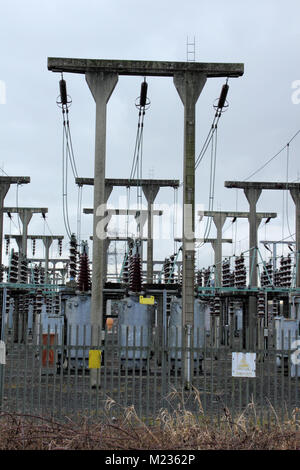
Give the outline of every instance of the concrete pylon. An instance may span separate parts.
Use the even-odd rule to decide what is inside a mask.
[[[221,214],[216,214],[213,216],[213,220],[217,230],[217,238],[216,243],[214,247],[215,255],[215,264],[216,268],[215,285],[216,287],[220,287],[222,284],[222,230],[227,217],[227,215],[223,213],[219,213]]]
[[[298,189],[290,189],[290,193],[293,200],[295,204],[295,214],[296,236],[296,256],[297,264],[296,283],[296,287],[300,287],[300,193]]]
[[[45,283],[48,284],[49,277],[48,273],[49,263],[49,254],[51,243],[52,245],[53,239],[49,236],[45,236],[42,238],[45,248]]]
[[[103,276],[105,246],[104,243],[106,236],[105,230],[100,225],[105,213],[107,198],[107,192],[105,186],[106,158],[106,128],[107,104],[118,80],[118,76],[116,73],[104,72],[87,72],[85,75],[87,83],[95,101],[96,105],[95,153],[94,168],[94,206],[93,229],[93,259],[92,282],[91,311],[92,337],[92,346],[96,346],[101,343],[101,338],[99,338],[99,330],[101,333],[103,322],[103,285],[104,281]],[[95,387],[97,380],[97,369],[91,369],[91,385]]]
[[[256,209],[256,205],[262,191],[261,189],[249,187],[250,188],[244,188],[244,192],[249,204],[249,249],[250,247],[249,256],[249,283],[250,287],[257,287],[258,283],[257,266],[257,232],[261,219],[261,218],[257,216]],[[254,348],[257,309],[257,300],[256,296],[249,295],[248,312],[248,336],[246,333],[246,348],[250,349]]]
[[[194,326],[194,293],[195,259],[195,244],[194,240],[195,236],[195,135],[196,103],[208,77],[204,74],[185,71],[187,72],[174,74],[173,80],[184,107],[184,153],[183,176],[183,247],[182,259],[183,263],[182,272],[182,328],[183,348],[188,346],[190,338],[188,337],[190,330],[190,326]],[[192,366],[191,369],[188,363],[190,359],[187,351],[183,362],[184,368],[184,379],[186,388],[190,388],[190,383],[192,376]]]
[[[151,186],[142,186],[142,189],[148,204],[147,208],[148,210],[147,218],[148,222],[147,245],[147,283],[153,283],[153,214],[152,207],[156,197],[159,191],[159,186]]]
[[[250,287],[257,287],[258,280],[257,271],[257,245],[258,247],[257,238],[257,232],[259,225],[261,221],[261,218],[257,216],[256,209],[256,205],[262,191],[261,189],[248,187],[250,188],[244,188],[244,192],[249,204],[249,218],[248,216],[249,224],[249,247],[250,251],[249,254],[250,266],[249,264],[250,274],[249,283]],[[251,272],[251,268],[253,265],[252,274]]]
[[[23,256],[27,257],[27,242],[28,230],[28,226],[32,218],[33,213],[31,209],[21,208],[23,209],[20,208],[18,213],[21,220],[23,226],[22,233],[22,242],[21,251],[23,255]]]
[[[2,257],[3,239],[3,214],[4,200],[8,191],[10,187],[10,183],[1,183],[0,186],[0,235],[1,239],[0,246],[0,266],[2,263]]]

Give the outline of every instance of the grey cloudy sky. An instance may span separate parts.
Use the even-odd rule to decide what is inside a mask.
[[[0,104],[0,165],[8,175],[29,175],[32,183],[18,189],[18,202],[20,206],[49,207],[48,222],[52,233],[65,234],[62,213],[62,115],[56,104],[59,76],[47,70],[47,57],[58,57],[186,61],[186,36],[196,39],[196,62],[243,62],[245,67],[244,77],[229,80],[229,108],[219,122],[215,202],[215,209],[230,210],[248,210],[243,193],[224,188],[224,180],[244,179],[285,145],[300,127],[300,106],[292,102],[292,83],[300,78],[299,56],[300,32],[299,24],[300,4],[295,0],[277,1],[261,0],[185,0],[138,1],[134,0],[88,0],[84,2],[64,0],[24,1],[12,0],[8,2],[1,1],[0,32],[0,80],[6,84],[6,104]],[[148,90],[151,106],[145,118],[143,162],[143,177],[182,178],[183,132],[183,107],[171,79],[148,78]],[[120,77],[108,108],[107,145],[107,177],[129,177],[134,148],[138,117],[134,102],[140,91],[141,77]],[[65,74],[68,89],[73,101],[70,111],[70,123],[79,176],[93,176],[95,104],[82,75]],[[259,229],[260,238],[281,238],[289,235],[288,216],[290,229],[294,234],[294,207],[289,196],[286,204],[281,192],[263,192],[257,210],[276,211],[279,219]],[[219,95],[224,79],[209,79],[197,103],[197,154],[209,130],[214,114],[212,104]],[[287,178],[287,154],[283,153],[252,179],[281,181]],[[196,201],[208,206],[209,151],[196,173]],[[236,236],[237,245],[224,247],[224,255],[247,249],[247,222],[240,222],[236,231],[229,220],[225,225],[226,237]],[[290,146],[288,173],[290,181],[300,177],[299,157],[300,134]],[[70,177],[70,224],[76,232],[77,188]],[[50,233],[40,216],[35,215],[30,225],[29,233]],[[167,243],[155,248],[155,258],[172,255],[173,246]],[[212,250],[207,247],[199,251],[200,265],[212,264]],[[90,215],[82,217],[82,237],[87,239],[92,232]],[[172,190],[164,189],[157,198],[158,203],[173,202]],[[92,207],[92,187],[83,189],[83,207]],[[15,205],[17,196],[16,187],[11,187],[4,204]],[[14,216],[15,227],[5,220],[5,233],[17,233],[18,222]],[[110,202],[115,202],[122,193],[116,190]],[[52,254],[56,256],[56,244]]]

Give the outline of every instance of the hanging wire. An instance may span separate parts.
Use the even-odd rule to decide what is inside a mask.
[[[80,243],[81,237],[81,229],[82,211],[82,187],[80,184],[78,187],[78,192],[77,211],[77,237],[78,243]]]
[[[174,252],[177,252],[177,241],[175,241],[175,240],[177,233],[177,229],[178,217],[177,213],[178,205],[178,188],[176,187],[174,187],[174,203],[173,208],[174,206],[173,221],[173,232],[174,248]]]
[[[62,162],[62,188],[63,210],[63,218],[66,231],[69,238],[71,238],[72,232],[70,226],[68,208],[68,163],[69,161],[74,178],[78,178],[78,175],[74,153],[72,140],[69,119],[69,108],[71,105],[72,101],[67,94],[66,88],[66,84],[63,78],[63,74],[61,74],[61,79],[59,83],[60,89],[60,94],[56,101],[58,106],[62,109],[63,125]]]
[[[289,223],[289,219],[288,200],[288,193],[289,167],[289,148],[290,150],[289,143],[287,145],[287,152],[286,171],[286,181],[287,185],[286,194],[286,218],[288,231],[291,236],[291,231]],[[294,237],[293,240],[294,242]]]
[[[18,212],[19,204],[19,183],[17,183],[16,190],[16,206]],[[20,221],[20,217],[19,216],[17,217],[18,223],[18,227],[20,235],[21,235],[22,231],[21,233]]]
[[[65,133],[63,130],[63,138],[62,159],[62,187],[63,209],[63,218],[66,231],[69,238],[71,238],[71,233],[68,216],[67,194],[67,161],[65,153]]]
[[[277,153],[268,160],[261,166],[255,171],[252,173],[246,178],[242,181],[247,181],[263,169],[270,163],[285,150],[285,149],[296,137],[300,133],[300,129],[299,129],[288,142],[288,143],[281,148]]]
[[[142,205],[142,188],[141,183],[143,171],[143,141],[144,119],[146,109],[148,109],[150,105],[150,101],[147,97],[147,86],[146,78],[144,78],[144,81],[141,86],[141,92],[140,97],[137,98],[136,102],[136,106],[139,110],[138,122],[134,153],[130,175],[130,179],[137,179],[137,194],[136,192],[137,200],[137,209],[141,211]],[[140,224],[138,224],[138,237],[142,236],[141,235],[140,230]]]
[[[213,211],[214,204],[215,190],[215,179],[216,171],[217,149],[217,132],[215,132],[212,140],[211,141],[211,148],[210,171],[210,179],[209,192],[208,211]],[[198,246],[200,249],[205,243],[205,239],[209,237],[210,232],[212,224],[212,216],[207,217],[206,226],[204,231],[203,240]]]

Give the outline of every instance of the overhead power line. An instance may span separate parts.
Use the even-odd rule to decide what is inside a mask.
[[[289,145],[296,137],[300,132],[300,128],[287,143],[287,144],[282,147],[276,154],[269,159],[261,166],[255,171],[252,173],[246,178],[242,181],[247,181],[263,169],[270,163],[286,149]]]

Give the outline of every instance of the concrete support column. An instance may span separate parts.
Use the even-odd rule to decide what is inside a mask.
[[[257,277],[257,251],[256,249],[258,244],[257,241],[257,230],[261,220],[262,219],[257,217],[256,209],[256,205],[262,191],[261,189],[253,188],[244,188],[244,192],[249,204],[249,214],[248,218],[249,222],[249,264],[250,262],[249,269],[250,270],[249,274],[251,274],[251,267],[253,266],[252,274],[249,283],[250,287],[257,287],[258,278]]]
[[[159,190],[159,186],[142,186],[143,191],[148,205],[147,209],[148,209],[147,217],[148,223],[147,246],[147,283],[153,283],[153,207],[152,207]]]
[[[19,216],[23,225],[22,236],[22,246],[21,251],[24,257],[27,257],[27,245],[28,227],[29,223],[31,220],[33,215],[31,210],[29,209],[19,209]]]
[[[22,235],[15,235],[14,237],[18,246],[18,250],[20,254],[22,250]]]
[[[174,83],[182,102],[184,106],[184,154],[183,177],[183,253],[182,258],[183,262],[182,273],[183,277],[182,286],[182,307],[183,347],[186,347],[188,343],[188,325],[194,326],[194,293],[195,261],[195,245],[194,241],[195,235],[195,120],[196,116],[195,109],[198,98],[206,82],[207,78],[205,74],[188,72],[174,74]],[[185,360],[183,361],[184,371],[184,379],[186,388],[190,387],[187,374],[188,366],[187,362],[189,355],[185,353]]]
[[[108,252],[110,244],[110,242],[109,238],[106,238],[104,241],[104,257],[103,274],[103,282],[107,281],[106,280],[107,275],[108,261]]]
[[[295,204],[295,208],[296,214],[295,214],[296,236],[296,258],[298,262],[297,264],[296,283],[296,287],[300,287],[300,195],[299,190],[295,189],[290,189],[290,193],[292,197]]]
[[[249,250],[249,287],[257,287],[258,283],[257,262],[257,230],[261,220],[261,218],[257,217],[256,209],[256,205],[262,191],[261,189],[253,188],[244,188],[244,192],[249,204]],[[256,296],[249,295],[248,314],[248,335],[246,332],[246,348],[251,349],[255,348],[254,342],[255,336],[257,309],[257,300]]]
[[[45,284],[48,284],[48,279],[49,257],[49,252],[53,239],[48,236],[42,237],[45,248]]]
[[[118,75],[115,73],[95,72],[87,72],[85,77],[96,104],[95,152],[94,171],[94,207],[93,230],[93,259],[92,282],[91,315],[91,323],[95,326],[93,330],[97,337],[98,325],[102,330],[103,316],[103,280],[104,252],[105,248],[104,243],[106,236],[105,229],[100,225],[105,213],[107,194],[105,184],[106,150],[106,126],[107,104],[118,80]],[[99,340],[94,336],[92,345]]]
[[[4,200],[7,193],[10,187],[10,183],[1,183],[0,186],[0,235],[1,239],[0,246],[0,266],[2,263],[2,258],[3,240],[3,214]]]
[[[221,213],[213,216],[213,220],[217,230],[217,237],[216,244],[214,248],[215,254],[215,264],[216,268],[215,277],[215,286],[219,288],[222,284],[222,229],[224,225],[226,219],[226,215]]]
[[[105,235],[103,242],[103,257],[102,284],[103,286],[106,281],[107,273],[108,255],[108,251],[110,243],[108,239],[107,233],[107,229],[109,221],[111,220],[112,214],[108,214],[105,218],[107,222],[104,227]],[[104,202],[106,204],[110,196],[113,189],[113,185],[106,185],[105,188]],[[94,240],[93,242],[93,252],[94,250]],[[95,221],[95,216],[94,219]]]
[[[106,209],[106,199],[107,195],[105,185],[106,151],[106,126],[107,104],[118,80],[118,76],[116,73],[102,72],[87,72],[85,77],[96,104],[95,154],[94,167],[94,205],[93,228],[93,258],[91,307],[92,341],[92,346],[97,347],[101,342],[101,338],[98,333],[102,331],[103,321],[103,288],[104,280],[103,275],[104,269],[104,256],[105,248],[104,241],[107,235],[104,229],[101,225]],[[91,369],[91,387],[95,387],[99,379],[96,369]]]

